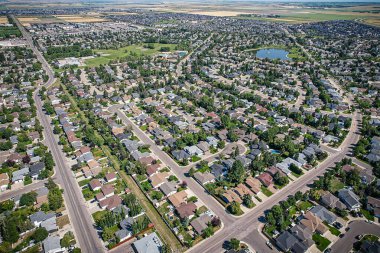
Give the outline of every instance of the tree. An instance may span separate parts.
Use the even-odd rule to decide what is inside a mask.
[[[49,191],[48,196],[49,206],[51,210],[55,211],[62,207],[63,201],[62,193],[60,189],[57,187]]]
[[[235,238],[231,238],[229,242],[230,248],[236,250],[238,250],[240,246],[240,240],[239,240]]]
[[[230,213],[234,215],[240,214],[242,211],[240,207],[240,203],[234,201],[227,207],[229,208],[227,208]]]
[[[206,238],[207,238],[213,235],[214,233],[213,227],[212,226],[208,226],[204,231],[203,233],[203,237]]]
[[[40,227],[36,229],[32,236],[32,239],[36,242],[40,242],[47,238],[48,236],[48,232],[45,228],[41,227]]]
[[[15,205],[14,201],[13,201],[9,199],[10,200],[6,200],[0,203],[0,213],[4,212],[5,211],[9,211],[13,210],[13,209]]]
[[[32,206],[36,201],[37,193],[33,191],[33,192],[26,193],[21,196],[20,201],[20,206]]]
[[[47,183],[45,184],[48,189],[51,190],[58,187],[56,183],[54,182],[52,178],[49,178]]]
[[[9,220],[6,220],[4,225],[1,227],[2,229],[1,233],[3,237],[4,240],[8,242],[13,243],[17,242],[19,238],[19,233],[17,229],[16,221],[13,219]]]
[[[104,227],[102,234],[102,238],[104,241],[108,241],[112,239],[114,236],[114,234],[111,228],[106,227],[105,229]]]
[[[255,204],[254,203],[251,196],[247,194],[243,196],[243,204],[249,208],[255,207],[254,206]]]
[[[66,232],[62,239],[60,243],[62,247],[67,248],[74,244],[75,242],[73,233],[71,231],[67,231],[69,232]]]
[[[243,165],[241,161],[239,160],[235,160],[232,167],[229,171],[228,174],[228,180],[234,183],[239,183],[243,182],[245,174],[245,170]]]

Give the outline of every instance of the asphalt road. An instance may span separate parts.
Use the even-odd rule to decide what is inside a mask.
[[[371,224],[364,221],[353,221],[347,226],[351,229],[345,233],[344,237],[339,239],[331,248],[333,253],[343,253],[350,252],[355,242],[358,241],[356,238],[358,235],[369,235],[367,234],[375,235],[379,237],[380,237],[380,226],[376,224]]]
[[[80,189],[69,166],[68,165],[65,160],[66,155],[63,152],[59,146],[55,138],[50,124],[50,120],[47,115],[43,112],[43,104],[38,94],[41,86],[36,89],[34,95],[34,99],[36,103],[37,111],[37,115],[44,129],[44,136],[48,147],[52,154],[56,164],[55,169],[55,174],[58,182],[64,191],[64,197],[66,208],[67,208],[71,224],[74,228],[77,240],[83,253],[84,252],[93,253],[105,252],[94,227],[91,216],[86,206]],[[32,38],[30,35],[16,18],[12,16],[18,27],[39,61],[40,61],[49,78],[43,86],[48,87],[55,82],[54,74],[51,68],[39,50],[34,46]]]
[[[18,189],[12,190],[8,190],[0,193],[0,202],[14,197],[26,193],[37,190],[38,189],[44,186],[47,181],[48,180],[43,180],[36,182],[26,186],[22,187]]]

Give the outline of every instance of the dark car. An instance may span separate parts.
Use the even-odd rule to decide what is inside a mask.
[[[339,237],[342,238],[346,235],[344,234],[340,234]]]

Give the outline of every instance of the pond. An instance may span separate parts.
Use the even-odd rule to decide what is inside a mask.
[[[256,57],[261,58],[275,59],[286,60],[290,60],[292,59],[288,57],[289,52],[285,50],[281,49],[269,48],[271,49],[261,49],[257,51],[256,56]]]

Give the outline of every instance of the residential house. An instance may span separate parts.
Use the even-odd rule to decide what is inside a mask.
[[[185,204],[181,205],[176,208],[176,211],[181,219],[186,219],[184,218],[192,219],[192,217],[194,217],[195,212],[197,208],[197,206],[193,203],[192,202]]]
[[[265,172],[261,174],[257,177],[261,182],[263,184],[267,187],[271,185],[272,185],[273,181],[273,177],[268,173]]]
[[[380,218],[380,199],[369,196],[367,198],[367,204],[366,206],[369,211],[373,212],[375,217]]]
[[[172,195],[168,197],[168,199],[172,204],[175,207],[179,207],[181,205],[185,204],[187,199],[188,195],[186,191],[179,191],[181,192],[177,192]]]
[[[258,194],[261,192],[261,188],[262,184],[261,183],[257,178],[253,178],[252,176],[249,176],[246,180],[245,182],[251,190],[253,193]]]
[[[327,222],[327,223],[332,225],[333,224],[337,221],[338,217],[333,213],[329,211],[324,207],[320,205],[318,205],[309,210],[316,216],[322,220],[322,221]]]
[[[60,238],[59,236],[49,236],[41,243],[43,244],[43,248],[45,253],[62,253],[66,251],[64,250],[66,249],[62,248],[61,249]]]
[[[309,211],[303,215],[303,219],[299,222],[310,229],[313,233],[316,232],[322,235],[326,233],[328,230],[328,229],[323,223],[321,219],[312,213],[312,212]]]
[[[342,189],[338,192],[338,196],[341,201],[345,204],[348,209],[348,210],[353,211],[353,210],[356,211],[360,209],[361,205],[359,197],[351,190],[347,189]]]
[[[202,185],[204,185],[208,183],[216,181],[215,180],[215,176],[212,174],[208,172],[203,173],[199,172],[197,172],[194,174],[194,178]]]
[[[7,189],[10,182],[9,177],[7,173],[1,173],[0,176],[0,191],[5,191]]]
[[[328,192],[323,195],[322,195],[320,200],[322,204],[329,208],[333,209],[337,209],[342,210],[346,209],[346,208],[345,204],[341,202],[338,198],[329,192]]]
[[[150,234],[134,242],[133,242],[132,246],[136,253],[161,253],[163,245],[163,244],[158,236],[155,232],[154,232]]]
[[[206,228],[207,228],[209,223],[211,222],[212,218],[212,217],[206,214],[204,214],[199,217],[191,221],[190,225],[192,226],[199,236],[200,235],[201,235]]]

